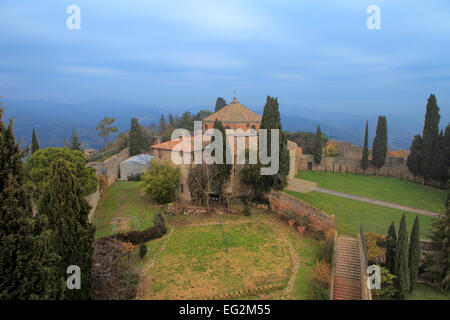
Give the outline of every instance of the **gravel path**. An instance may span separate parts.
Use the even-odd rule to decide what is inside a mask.
[[[381,206],[387,207],[403,211],[405,211],[432,217],[438,217],[442,215],[439,213],[423,210],[401,205],[374,199],[353,195],[345,193],[317,187],[314,191],[332,195],[349,199],[368,203],[376,205]]]

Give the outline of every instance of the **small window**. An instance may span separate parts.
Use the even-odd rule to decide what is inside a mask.
[[[179,185],[180,189],[180,193],[183,193],[184,191],[184,185],[182,184]]]

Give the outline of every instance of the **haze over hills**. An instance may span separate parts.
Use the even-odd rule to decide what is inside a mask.
[[[83,142],[85,147],[102,148],[103,140],[97,135],[96,126],[98,122],[106,116],[116,119],[115,124],[121,132],[129,129],[131,117],[137,117],[142,125],[148,125],[152,122],[158,122],[162,113],[167,116],[170,111],[173,115],[180,115],[185,111],[189,111],[193,114],[206,108],[197,106],[184,106],[173,110],[169,110],[149,104],[149,105],[122,102],[109,99],[100,98],[75,104],[40,101],[12,100],[3,100],[6,107],[5,115],[7,120],[11,117],[15,118],[15,132],[18,139],[22,139],[25,146],[30,143],[32,128],[36,128],[41,147],[63,146],[65,139],[70,137],[73,128],[75,127]],[[332,139],[348,141],[358,145],[362,145],[365,120],[369,120],[369,140],[371,145],[375,132],[376,124],[378,115],[374,113],[372,116],[325,111],[301,106],[286,106],[280,105],[283,129],[290,131],[306,131],[315,132],[319,123],[323,132]],[[422,133],[423,116],[411,116],[403,118],[393,117],[387,115],[389,144],[390,149],[409,149],[413,135]],[[448,122],[448,116],[441,111],[441,127],[445,127]],[[251,109],[262,115],[263,106],[246,105]],[[298,114],[283,114],[283,107],[288,107],[287,110],[298,110]],[[208,110],[214,111],[213,103]]]

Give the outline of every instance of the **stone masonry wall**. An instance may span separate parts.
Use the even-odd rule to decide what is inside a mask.
[[[294,213],[301,217],[307,216],[310,222],[307,227],[311,231],[326,231],[334,227],[334,215],[331,216],[309,204],[299,199],[289,195],[282,192],[272,193],[269,195],[270,209],[280,214],[286,213],[286,211]]]
[[[129,149],[125,147],[122,151],[103,162],[91,162],[86,165],[89,167],[93,167],[96,171],[97,177],[104,170],[106,170],[105,176],[107,180],[109,186],[117,180],[120,175],[120,163],[125,160],[129,158]]]
[[[415,181],[417,183],[430,185],[436,187],[441,187],[441,181],[430,179],[425,179],[421,176],[414,176],[409,170],[405,159],[387,155],[385,166],[379,169],[371,166],[364,172],[361,166],[361,159],[350,159],[339,157],[323,157],[322,161],[319,165],[314,162],[314,156],[309,154],[297,154],[296,159],[297,169],[306,171],[308,168],[308,162],[314,171],[319,171],[354,174],[378,175],[391,177],[403,180]]]

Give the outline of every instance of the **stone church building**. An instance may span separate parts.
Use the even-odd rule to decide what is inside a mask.
[[[230,193],[232,198],[236,198],[245,191],[239,179],[239,170],[241,165],[237,164],[237,154],[236,149],[239,142],[245,140],[245,149],[253,148],[260,128],[262,117],[258,114],[250,110],[238,102],[237,98],[234,98],[232,102],[217,112],[203,119],[201,134],[203,135],[201,146],[194,145],[194,137],[201,132],[194,132],[194,136],[172,140],[151,146],[151,150],[155,159],[172,162],[171,154],[173,151],[178,152],[180,157],[191,159],[191,164],[182,163],[177,165],[180,169],[180,178],[176,196],[178,203],[191,204],[191,196],[188,188],[187,179],[190,168],[195,165],[193,161],[196,152],[201,153],[210,142],[211,137],[206,130],[212,129],[216,119],[222,122],[225,129],[242,129],[241,133],[231,132],[227,132],[227,138],[231,146],[234,146],[234,163],[230,182],[225,192]],[[290,167],[289,178],[293,178],[297,172],[296,163],[296,154],[297,146],[293,141],[288,141],[288,148],[290,155]],[[182,144],[191,144],[191,149],[189,153],[183,152]],[[247,133],[244,136],[242,130]]]

